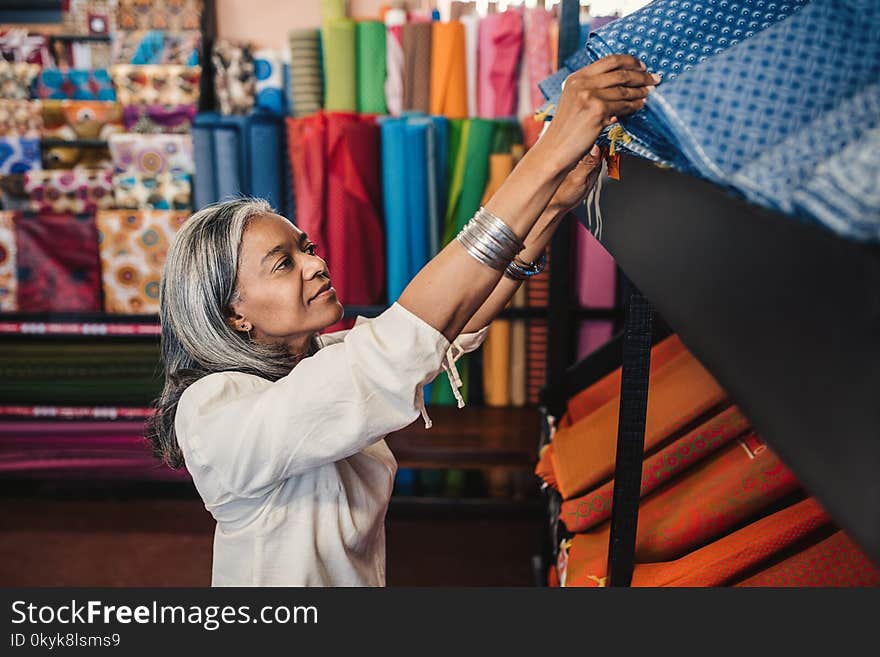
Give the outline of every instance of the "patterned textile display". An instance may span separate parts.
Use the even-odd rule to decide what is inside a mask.
[[[113,37],[112,64],[156,65],[163,64],[173,64],[187,66],[196,66],[200,64],[201,41],[202,37],[200,31],[166,32],[157,30],[117,31]]]
[[[117,19],[117,25],[120,30],[165,30],[174,31],[199,30],[201,26],[201,16],[203,9],[203,0],[118,0]]]
[[[119,172],[134,172],[150,176],[166,173],[185,173],[192,174],[195,170],[192,139],[191,135],[175,134],[140,134],[122,133],[109,136],[109,146],[115,168]]]
[[[226,40],[218,40],[212,51],[212,60],[215,68],[214,85],[221,115],[246,115],[254,105],[256,90],[256,78],[254,57],[250,46],[245,44],[235,44]]]
[[[42,102],[43,137],[68,140],[107,140],[110,135],[123,130],[122,117],[122,106],[114,102],[63,100],[48,100]]]
[[[650,563],[677,559],[717,539],[761,513],[765,509],[798,489],[798,482],[777,456],[753,435],[736,441],[672,481],[640,503],[635,551],[636,563]],[[576,534],[580,563],[584,573],[601,576],[606,573],[611,523],[607,522],[592,531]]]
[[[15,238],[14,212],[8,211],[0,211],[0,312],[11,312],[17,310],[17,261],[16,254],[17,250]]]
[[[40,139],[13,137],[0,137],[0,174],[14,174],[41,169]]]
[[[191,177],[187,174],[167,172],[149,175],[130,170],[112,176],[115,207],[125,209],[190,210],[192,203]]]
[[[272,49],[261,49],[254,52],[256,106],[276,114],[284,114],[286,111],[284,89],[284,78],[283,63],[280,52]]]
[[[36,64],[24,63],[13,63],[5,61],[0,61],[0,98],[22,100],[30,99],[32,83],[40,72],[40,66]]]
[[[104,297],[104,311],[111,313],[131,313],[136,314],[159,313],[159,287],[162,269],[170,242],[188,217],[187,213],[154,210],[150,211],[103,211],[98,213],[96,218],[101,262]]]
[[[28,205],[32,211],[42,213],[92,213],[99,209],[110,209],[114,207],[112,169],[74,169],[65,170],[32,171],[24,175],[24,188],[30,200]]]
[[[111,43],[55,40],[51,43],[53,56],[57,67],[64,69],[109,69],[112,64],[112,52]]]
[[[291,56],[289,88],[289,107],[294,117],[303,117],[319,111],[323,104],[323,83],[320,44],[320,33],[317,29],[291,30],[288,38]]]
[[[15,218],[18,282],[18,310],[25,312],[66,311],[101,311],[100,274],[97,234],[93,214],[45,213],[18,213]]]
[[[45,35],[29,34],[27,29],[14,28],[10,29],[0,29],[0,61],[26,63],[41,66],[51,66],[53,62],[49,46],[48,39]]]
[[[116,92],[107,69],[44,69],[39,73],[37,88],[37,96],[42,99],[62,99],[116,101]]]
[[[64,15],[63,22],[65,31],[70,34],[95,35],[107,35],[116,32],[116,16],[117,4],[115,0],[68,0],[67,9]]]
[[[880,571],[843,531],[837,531],[828,538],[737,584],[741,587],[844,586],[880,586]]]
[[[192,122],[197,113],[197,104],[184,104],[175,106],[155,105],[128,105],[123,108],[123,121],[126,131],[145,134],[162,133],[190,133]]]
[[[645,459],[642,468],[641,497],[645,496],[667,482],[680,475],[683,471],[706,458],[737,437],[749,428],[749,422],[736,407],[731,407]],[[562,503],[560,518],[570,532],[584,532],[611,517],[614,484],[613,480],[586,494]]]
[[[2,196],[2,208],[5,210],[29,210],[31,206],[29,197],[25,189],[24,182],[25,174],[23,173],[0,175],[0,196]]]
[[[155,104],[172,105],[197,104],[199,97],[199,83],[202,68],[173,65],[147,65],[143,66],[127,65],[114,65],[110,72],[116,89],[118,101],[124,105],[151,105]]]
[[[42,107],[40,101],[22,100],[12,100],[0,99],[0,136],[9,137],[40,138],[43,125]]]

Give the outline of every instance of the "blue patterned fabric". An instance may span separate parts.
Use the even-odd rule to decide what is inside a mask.
[[[877,129],[880,125],[880,6],[875,0],[846,0],[791,3],[653,2],[644,11],[656,17],[662,8],[681,10],[685,4],[703,11],[708,4],[735,17],[761,7],[770,24],[746,22],[741,31],[701,33],[697,29],[705,19],[702,13],[693,20],[679,20],[678,26],[693,25],[692,30],[662,34],[663,42],[678,48],[663,57],[659,32],[655,37],[643,29],[645,22],[634,15],[610,25],[586,49],[594,59],[609,53],[605,47],[628,51],[645,60],[649,70],[665,74],[642,112],[620,120],[626,134],[616,144],[623,150],[716,182],[763,206],[821,224],[849,238],[880,241],[880,216]],[[724,49],[708,52],[714,34],[716,47],[727,38]]]

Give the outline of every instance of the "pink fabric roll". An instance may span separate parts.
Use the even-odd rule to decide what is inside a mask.
[[[615,304],[616,280],[616,265],[613,259],[605,249],[582,225],[576,229],[576,287],[578,303],[583,307],[592,308],[612,308]],[[609,321],[588,321],[581,324],[578,335],[578,360],[585,357],[610,340],[613,332],[613,324]]]
[[[523,35],[522,19],[518,11],[510,10],[502,13],[489,15],[482,19],[479,26],[479,56],[478,71],[479,93],[478,104],[479,116],[487,118],[500,118],[513,116],[516,109],[517,76]]]
[[[385,90],[386,106],[389,114],[397,116],[402,112],[404,91],[403,83],[404,55],[402,41],[402,26],[406,21],[406,11],[401,9],[391,9],[385,14],[386,34],[386,73]]]
[[[533,109],[543,106],[544,98],[538,86],[539,82],[550,76],[553,70],[550,54],[550,25],[552,18],[550,12],[542,7],[527,8],[524,17],[525,39],[524,37],[526,67],[528,71],[523,71],[522,75],[528,75],[530,94],[530,102]]]

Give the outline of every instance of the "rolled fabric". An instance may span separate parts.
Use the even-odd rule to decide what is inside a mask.
[[[0,174],[20,174],[29,171],[36,171],[42,169],[40,146],[40,139],[17,137],[0,137]]]
[[[14,211],[0,211],[0,312],[12,312],[18,310],[17,299],[17,250],[15,236]]]
[[[191,177],[188,173],[169,172],[146,174],[130,169],[125,172],[113,175],[113,190],[115,202],[107,206],[132,210],[144,209],[190,211],[192,205]]]
[[[385,247],[387,271],[387,288],[389,304],[397,299],[409,280],[410,269],[409,262],[408,198],[409,186],[407,179],[406,119],[388,119],[381,122],[382,151],[382,175],[385,216]]]
[[[712,408],[725,400],[726,394],[717,382],[689,352],[684,352],[657,369],[651,368],[645,434],[645,449],[648,453],[661,443]],[[554,464],[560,491],[564,499],[569,499],[608,479],[613,473],[620,403],[619,394],[576,424],[557,431],[554,438],[555,457]]]
[[[322,59],[320,43],[320,32],[315,29],[291,30],[288,37],[290,52],[290,82],[289,109],[295,117],[302,117],[320,111],[323,105],[323,78]]]
[[[163,133],[189,133],[198,108],[195,104],[184,104],[171,106],[159,105],[131,105],[123,107],[123,121],[126,131],[136,133],[148,134]]]
[[[115,168],[120,172],[131,170],[148,175],[167,173],[184,173],[193,174],[195,170],[192,139],[191,135],[177,134],[155,134],[147,135],[127,133],[118,133],[109,136],[109,146]]]
[[[322,29],[322,43],[324,62],[325,92],[324,105],[327,112],[357,112],[356,23],[347,19],[339,19],[323,23]]]
[[[469,14],[461,17],[460,22],[464,25],[465,35],[466,89],[467,90],[468,116],[472,118],[478,116],[478,67],[479,17],[475,14]]]
[[[437,22],[432,23],[430,89],[430,113],[436,115],[443,115],[449,118],[468,118],[467,79],[465,40],[465,29],[461,22],[453,21],[445,23]]]
[[[72,170],[59,170],[31,171],[24,174],[24,189],[29,198],[29,209],[43,214],[92,213],[99,209],[112,209],[115,204],[113,193],[112,169],[76,169]]]
[[[357,102],[357,112],[371,114],[385,114],[387,110],[385,98],[386,54],[386,29],[383,23],[376,21],[364,21],[356,24]]]
[[[428,171],[434,164],[428,157],[428,134],[433,131],[433,124],[429,118],[414,118],[407,119],[405,126],[405,147],[410,166],[406,167],[409,230],[408,250],[409,258],[409,274],[407,284],[429,260],[429,209],[428,186]]]
[[[402,40],[404,55],[404,72],[403,76],[404,90],[403,110],[410,110],[428,113],[430,108],[432,30],[432,24],[427,22],[408,23],[402,27]]]
[[[427,141],[428,161],[434,164],[428,168],[427,178],[428,190],[428,225],[429,229],[428,238],[429,253],[431,257],[439,253],[443,229],[442,225],[445,214],[447,197],[447,164],[449,123],[444,117],[434,116],[431,120],[431,128],[427,134]]]
[[[551,59],[550,42],[550,25],[553,19],[551,13],[543,7],[535,7],[525,9],[524,20],[524,46],[526,67],[522,73],[528,80],[531,108],[536,111],[543,103],[545,98],[537,84],[550,75],[554,67],[555,59]]]
[[[48,213],[17,213],[14,220],[18,273],[18,309],[24,312],[101,311],[100,270],[97,232],[93,214]]]
[[[450,196],[447,208],[446,232],[444,236],[444,245],[453,239],[456,235],[474,215],[479,208],[488,178],[489,170],[489,157],[491,153],[496,126],[493,121],[481,119],[472,119],[464,122],[460,146],[457,156],[450,188]]]
[[[405,60],[403,48],[402,34],[403,26],[406,22],[406,11],[401,9],[390,9],[385,13],[386,37],[386,70],[385,95],[387,111],[392,115],[397,116],[403,111],[404,97],[404,76]]]
[[[110,72],[118,101],[123,105],[157,104],[168,105],[198,104],[201,68],[170,65],[141,66],[127,65],[116,65],[110,68]]]
[[[527,402],[527,365],[526,361],[527,341],[527,325],[525,320],[511,320],[510,351],[510,403],[515,407],[523,407]],[[521,286],[514,295],[512,302],[513,308],[525,308],[527,305],[526,290]]]
[[[286,110],[284,91],[284,75],[281,55],[278,51],[271,49],[259,49],[254,52],[255,81],[255,106],[262,109],[275,114],[285,114]]]
[[[320,112],[308,117],[286,119],[287,140],[296,204],[296,225],[304,232],[321,248],[322,257],[326,260],[332,253],[332,246],[328,240],[325,217],[327,157],[326,153],[327,119],[324,113]]]
[[[41,137],[43,126],[43,118],[41,101],[35,100],[16,100],[0,99],[0,136],[7,137],[19,137],[37,139]]]
[[[490,14],[481,20],[479,30],[479,46],[480,54],[478,70],[479,90],[479,116],[489,118],[496,118],[514,116],[516,105],[517,72],[522,44],[522,19],[517,11],[509,10],[498,14]]]
[[[320,0],[320,19],[322,24],[341,19],[345,19],[347,15],[346,0]]]
[[[111,60],[113,64],[157,65],[162,64],[175,64],[187,66],[199,65],[202,36],[200,31],[194,30],[177,32],[158,30],[113,31]]]
[[[644,497],[697,463],[705,459],[751,428],[748,419],[735,407],[730,407],[673,442],[643,460],[640,496]],[[574,533],[587,531],[611,517],[614,484],[613,479],[585,495],[565,501],[561,504],[560,517],[568,530]]]
[[[61,99],[113,101],[117,99],[116,91],[107,69],[43,69],[39,74],[36,91],[39,98],[44,99]]]

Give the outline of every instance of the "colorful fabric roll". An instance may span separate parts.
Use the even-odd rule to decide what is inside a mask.
[[[119,102],[124,105],[182,105],[198,103],[201,68],[172,65],[150,66],[116,65],[111,68],[111,74]]]
[[[282,115],[286,113],[284,90],[284,82],[283,61],[279,52],[271,49],[259,49],[254,54],[254,61],[256,82],[255,91],[255,106],[272,113]]]
[[[39,139],[16,137],[0,137],[0,174],[15,174],[42,169],[40,143]]]
[[[109,146],[115,168],[119,172],[133,171],[150,177],[164,172],[193,174],[195,169],[191,135],[177,134],[162,134],[144,135],[125,133],[110,135]]]
[[[200,64],[199,55],[201,48],[201,31],[171,32],[153,30],[137,30],[114,32],[113,39],[112,64],[158,65],[169,64],[188,66],[196,66]]]
[[[214,80],[214,87],[221,115],[245,115],[254,107],[256,89],[255,61],[251,48],[246,44],[236,44],[226,40],[219,40],[212,50],[212,60],[215,69]]]
[[[171,106],[159,105],[133,105],[125,106],[123,110],[123,121],[126,131],[136,133],[146,134],[165,133],[190,133],[192,122],[197,112],[197,106],[193,104]]]
[[[43,126],[42,107],[40,101],[22,100],[12,100],[0,99],[0,135],[7,137],[40,138]]]
[[[449,195],[444,232],[443,245],[448,244],[473,216],[478,209],[488,180],[489,168],[489,157],[492,151],[496,123],[482,119],[470,119],[462,122],[460,130],[460,142],[454,158],[449,161],[452,166],[452,174],[449,179]]]
[[[109,74],[106,69],[87,70],[83,69],[43,69],[39,74],[37,86],[37,96],[42,99],[57,99],[98,100],[111,101],[116,100],[116,94]]]
[[[146,2],[142,0],[118,0],[118,5],[116,17],[118,28],[122,30],[167,30],[171,31],[194,30],[199,30],[201,26],[201,16],[203,9],[203,0],[172,0],[165,2]]]
[[[529,84],[529,99],[532,110],[537,110],[545,101],[538,84],[551,74],[555,60],[551,59],[551,52],[549,46],[549,26],[552,20],[551,12],[542,7],[535,7],[525,9],[524,20],[524,46],[526,69],[522,74],[528,78]]]
[[[17,300],[17,250],[15,238],[14,211],[0,211],[0,312],[13,312],[18,309]]]
[[[118,173],[112,176],[113,188],[116,208],[138,210],[138,209],[171,210],[188,211],[192,205],[191,178],[189,174],[168,172],[153,174],[146,174],[129,170],[123,173]]]
[[[347,19],[339,19],[323,23],[322,29],[322,46],[323,50],[325,86],[324,105],[327,111],[348,112],[357,112],[356,23]]]
[[[320,17],[322,24],[332,21],[346,18],[346,0],[320,0]]]
[[[168,248],[176,233],[188,217],[187,213],[168,211],[103,211],[98,213],[96,219],[101,263],[105,313],[153,314],[159,312],[159,289],[161,274]]]
[[[63,16],[63,24],[66,33],[81,35],[109,35],[116,31],[116,2],[112,0],[67,0],[66,9]]]
[[[401,9],[390,9],[385,13],[386,36],[386,70],[385,93],[386,105],[388,113],[394,116],[400,115],[403,110],[404,98],[404,78],[405,58],[403,48],[402,34],[403,26],[406,22],[406,11]]]
[[[92,213],[99,209],[110,209],[114,206],[113,194],[112,169],[74,169],[64,170],[31,171],[24,175],[24,188],[30,200],[29,207],[32,211],[45,214],[82,213]]]
[[[325,214],[327,157],[326,152],[327,130],[327,117],[322,111],[311,116],[286,119],[287,140],[296,204],[296,223],[300,230],[306,233],[314,243],[319,244],[325,261],[332,252],[332,246],[328,240]]]
[[[404,89],[403,110],[417,111],[426,113],[430,112],[432,31],[432,23],[424,22],[408,23],[402,27],[402,42],[404,54],[404,62],[403,83]]]
[[[651,563],[677,559],[719,538],[798,488],[798,483],[794,476],[757,437],[750,436],[724,448],[642,502],[640,506],[634,559],[639,563]],[[586,576],[604,576],[607,566],[610,525],[606,523],[594,531],[576,534],[573,543],[577,545],[577,570]]]
[[[68,311],[100,311],[101,307],[98,244],[94,216],[90,214],[22,213],[15,217],[18,277],[18,309],[23,312]]]
[[[30,34],[28,30],[17,28],[0,29],[0,61],[11,62],[17,62],[37,65],[38,67],[51,66],[53,61],[52,55],[49,49],[49,42],[46,35],[38,34]]]
[[[31,87],[33,82],[40,73],[40,66],[36,64],[20,63],[15,63],[0,61],[0,98],[15,100],[25,100],[31,98]]]
[[[43,136],[55,139],[72,140],[107,140],[109,135],[123,131],[122,108],[118,103],[103,101],[47,100],[42,102],[42,114]]]
[[[738,587],[789,587],[868,586],[875,587],[880,585],[880,571],[851,539],[842,531],[838,531],[827,538],[737,584]]]
[[[731,407],[644,459],[642,470],[641,496],[644,497],[692,466],[708,457],[749,429],[749,422],[736,407]],[[611,516],[614,483],[613,479],[585,495],[562,502],[560,518],[570,532],[582,532],[591,529]]]
[[[465,55],[466,83],[468,110],[468,116],[472,118],[478,116],[478,68],[479,18],[476,14],[469,14],[461,17],[460,21],[464,27],[465,35]]]
[[[522,45],[522,19],[517,11],[509,10],[498,14],[491,14],[482,19],[479,28],[479,47],[480,55],[478,69],[479,93],[478,110],[480,117],[495,118],[514,116],[516,106],[517,73]]]
[[[447,116],[449,118],[468,118],[467,77],[465,42],[465,29],[463,24],[457,21],[444,23],[438,22],[432,23],[431,45],[430,106],[431,114]]]
[[[376,114],[385,114],[387,110],[385,98],[386,58],[386,29],[383,23],[376,21],[365,21],[356,23],[357,111],[361,113]]]
[[[288,38],[290,50],[290,87],[289,106],[294,117],[302,117],[320,111],[323,105],[323,84],[322,63],[319,31],[314,29],[292,30]]]

